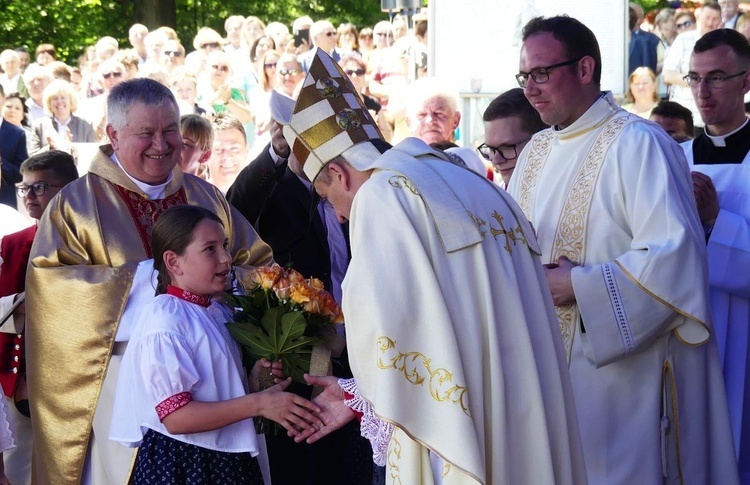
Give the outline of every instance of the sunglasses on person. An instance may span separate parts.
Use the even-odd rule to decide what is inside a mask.
[[[108,73],[103,73],[102,76],[105,79],[115,78],[119,78],[123,75],[122,74],[121,72],[110,72]]]
[[[329,31],[322,34],[326,36],[328,37],[331,37],[335,35],[335,32],[331,31]]]
[[[686,21],[679,23],[678,23],[675,25],[677,30],[680,30],[691,27],[693,25],[693,21],[689,20],[686,20]]]
[[[219,71],[225,72],[229,72],[229,66],[225,65],[212,65],[212,68]]]
[[[365,70],[360,68],[356,69],[350,69],[343,71],[349,76],[355,75],[358,76],[362,76],[365,74]]]
[[[182,52],[178,51],[164,51],[164,55],[171,57],[182,57]]]
[[[270,69],[270,68],[274,68],[276,67],[276,63],[264,63],[264,67]]]
[[[298,69],[281,69],[277,71],[280,76],[285,76],[289,75],[290,76],[294,76],[298,75],[301,71]]]
[[[208,43],[205,43],[200,45],[201,49],[211,48],[213,49],[217,49],[221,46],[220,45],[218,42],[212,42]]]

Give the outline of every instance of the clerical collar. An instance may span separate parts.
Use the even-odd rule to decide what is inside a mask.
[[[127,177],[147,196],[149,200],[157,200],[165,198],[165,188],[171,181],[173,176],[171,172],[167,180],[167,181],[162,184],[156,185],[150,185],[136,179],[129,174],[122,165],[114,152],[109,158],[114,161]]]
[[[184,290],[172,285],[168,285],[166,290],[166,294],[167,294],[198,305],[204,307],[208,307],[211,303],[211,299],[207,297],[201,295],[195,294],[187,290]]]
[[[745,121],[737,128],[731,132],[725,135],[715,136],[709,134],[706,127],[704,125],[704,133],[706,136],[712,143],[716,147],[727,147],[726,139],[731,136],[735,134],[741,130],[747,125],[749,118],[746,117]]]

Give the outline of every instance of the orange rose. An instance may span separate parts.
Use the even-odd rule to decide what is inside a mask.
[[[254,288],[260,287],[266,290],[271,290],[281,275],[282,271],[281,267],[275,263],[271,266],[256,267],[250,275],[250,280]]]
[[[290,299],[294,302],[301,305],[305,303],[310,301],[313,294],[313,290],[304,282],[292,282],[290,288]]]
[[[320,280],[316,278],[312,277],[314,278],[310,278],[309,283],[311,287],[316,289],[319,290],[324,290],[324,283]]]

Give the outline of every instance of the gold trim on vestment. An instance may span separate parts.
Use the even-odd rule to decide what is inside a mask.
[[[710,334],[710,329],[706,323],[693,315],[687,313],[658,296],[642,285],[619,261],[615,260],[615,263],[631,281],[652,298],[666,306],[675,312],[697,323],[701,326],[706,329],[707,333]],[[682,339],[677,331],[679,327],[672,330],[676,338],[683,344],[692,347],[697,347],[703,345],[708,341],[708,337],[700,343],[693,343],[687,342]]]
[[[662,374],[662,393],[665,393],[665,385],[668,378],[671,394],[671,401],[667,404],[671,404],[672,414],[673,418],[670,422],[674,429],[674,438],[676,454],[676,463],[679,483],[682,485],[684,482],[681,464],[679,433],[679,408],[677,400],[677,396],[676,381],[673,369],[669,361],[664,362]]]

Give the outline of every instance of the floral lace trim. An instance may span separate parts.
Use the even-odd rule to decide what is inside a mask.
[[[197,304],[203,307],[209,307],[211,302],[210,298],[200,295],[195,294],[187,290],[184,290],[172,285],[168,285],[166,293],[189,302]]]
[[[354,379],[338,379],[339,386],[346,392],[354,396],[353,399],[345,399],[344,403],[354,411],[362,414],[362,418],[360,422],[360,427],[361,435],[370,441],[373,452],[373,460],[376,465],[385,467],[388,447],[394,428],[393,424],[382,421],[375,414],[372,404],[365,400],[359,393],[357,384]]]
[[[170,414],[186,405],[193,400],[192,394],[189,392],[182,392],[169,397],[158,404],[155,408],[160,421],[162,421]]]

